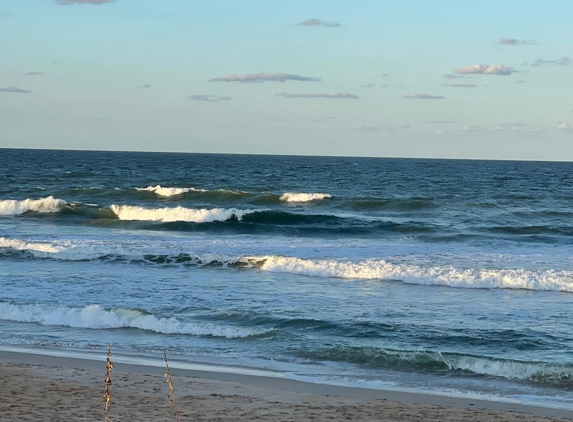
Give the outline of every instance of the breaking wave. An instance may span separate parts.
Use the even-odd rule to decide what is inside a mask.
[[[352,261],[328,259],[306,259],[276,255],[263,256],[229,255],[222,253],[159,253],[136,247],[123,246],[97,242],[75,242],[71,241],[43,242],[28,241],[0,237],[0,250],[27,252],[36,258],[49,258],[59,260],[86,261],[99,259],[113,261],[122,261],[135,264],[139,263],[196,267],[208,266],[238,268],[247,268],[278,273],[288,273],[320,278],[338,278],[342,279],[399,281],[409,284],[452,287],[457,288],[508,289],[573,292],[573,270],[542,270],[467,268],[457,268],[451,265],[429,266],[395,263],[379,259]]]
[[[408,351],[392,350],[373,347],[361,347],[341,346],[301,352],[298,356],[312,360],[353,363],[378,368],[386,367],[398,369],[406,369],[413,368],[432,372],[439,371],[450,371],[476,375],[491,376],[515,380],[525,380],[539,382],[553,382],[569,384],[573,383],[573,365],[567,364],[540,362],[533,362],[451,353],[443,353],[431,351]]]
[[[245,338],[255,336],[260,336],[269,333],[273,330],[253,329],[204,323],[184,322],[174,318],[160,318],[135,309],[121,308],[106,310],[97,305],[91,305],[81,308],[56,307],[50,308],[37,305],[17,305],[6,303],[0,303],[0,320],[36,323],[52,326],[64,326],[76,328],[101,329],[134,328],[164,334],[178,334],[200,336],[235,338]]]
[[[278,200],[288,202],[307,202],[324,199],[333,197],[332,195],[324,193],[290,193],[286,192]]]
[[[136,188],[136,190],[141,191],[148,191],[153,192],[159,196],[167,197],[179,195],[190,192],[207,192],[203,189],[187,188],[163,187],[159,185],[155,186],[149,186],[145,188]]]
[[[357,262],[325,259],[308,260],[293,257],[275,256],[269,256],[258,258],[241,258],[259,262],[261,269],[266,271],[291,273],[315,277],[354,279],[376,279],[401,281],[408,284],[433,285],[463,288],[517,289],[562,291],[573,292],[573,271],[567,270],[544,270],[534,271],[522,269],[492,269],[474,268],[462,269],[451,266],[423,266],[391,263],[384,260],[369,260]]]
[[[234,218],[241,220],[243,216],[257,211],[255,210],[242,210],[234,208],[226,209],[222,208],[206,209],[192,209],[183,207],[150,209],[137,206],[119,205],[112,205],[111,209],[117,216],[121,220],[139,220],[150,221],[173,222],[179,221],[201,223],[219,221],[226,221]]]
[[[49,213],[58,212],[66,203],[66,201],[49,196],[48,197],[37,199],[13,200],[0,200],[0,215],[17,215],[32,211],[40,213]]]

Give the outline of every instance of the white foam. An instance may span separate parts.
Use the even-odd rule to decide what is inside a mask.
[[[0,215],[15,215],[22,214],[29,211],[33,211],[41,213],[50,213],[59,211],[62,206],[66,204],[66,201],[49,196],[44,198],[38,199],[12,200],[0,200]]]
[[[207,192],[203,189],[187,188],[167,187],[163,187],[159,185],[155,186],[149,186],[145,188],[136,188],[136,190],[141,191],[150,191],[160,196],[167,197],[179,195],[190,192]]]
[[[271,330],[260,330],[204,323],[183,322],[173,318],[158,318],[134,309],[118,308],[110,310],[106,310],[97,305],[91,305],[81,308],[56,307],[52,308],[35,305],[17,305],[6,303],[0,303],[0,319],[11,321],[37,323],[50,326],[64,326],[76,328],[98,329],[135,328],[165,334],[182,334],[198,336],[210,336],[232,338],[244,338],[263,334]]]
[[[0,248],[9,248],[17,250],[26,251],[34,251],[44,253],[49,253],[51,254],[60,252],[64,249],[61,247],[50,243],[44,242],[29,242],[17,239],[8,239],[4,237],[0,237]]]
[[[264,271],[292,273],[315,277],[354,279],[370,279],[395,280],[410,284],[429,285],[436,285],[461,288],[486,288],[544,290],[573,292],[573,271],[567,270],[544,270],[534,271],[522,269],[490,269],[476,268],[462,269],[447,265],[441,266],[422,266],[407,264],[396,264],[381,260],[368,260],[356,262],[327,259],[318,259],[312,260],[280,256],[267,256],[263,257],[244,257],[240,260],[246,263],[258,262],[263,264],[259,267]]]
[[[150,209],[141,207],[124,205],[122,206],[112,205],[111,210],[117,215],[120,220],[136,220],[155,221],[170,222],[179,221],[203,223],[205,222],[226,221],[230,219],[234,216],[240,220],[243,216],[258,211],[256,210],[242,210],[234,208],[226,209],[221,208],[207,209],[191,209],[182,207]]]
[[[287,202],[308,202],[316,200],[320,200],[333,197],[329,194],[323,193],[291,193],[287,192],[282,195],[279,200]]]

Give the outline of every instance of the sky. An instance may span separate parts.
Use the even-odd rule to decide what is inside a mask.
[[[573,160],[573,0],[484,0],[477,2],[441,0],[351,0],[1,0],[0,5],[0,148],[32,148],[269,154],[540,160]]]

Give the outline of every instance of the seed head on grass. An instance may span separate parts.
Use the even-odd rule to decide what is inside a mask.
[[[112,346],[108,345],[107,358],[107,365],[105,381],[105,391],[104,395],[105,401],[105,413],[104,422],[112,422],[108,415],[108,410],[109,404],[111,397],[109,390],[109,386],[111,385],[111,380],[110,376],[114,366],[111,360],[111,347]]]
[[[169,392],[167,398],[167,404],[172,406],[173,413],[176,421],[177,422],[179,421],[177,408],[175,396],[174,392],[174,388],[172,380],[167,358],[166,352],[164,349],[164,356],[166,367],[166,371],[164,376],[167,378],[167,382],[169,386]]]

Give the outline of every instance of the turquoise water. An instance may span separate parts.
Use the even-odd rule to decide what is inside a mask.
[[[103,353],[109,341],[116,352],[132,359],[161,358],[164,347],[177,362],[236,366],[272,371],[292,378],[331,383],[488,397],[573,408],[573,331],[571,327],[573,227],[573,163],[552,163],[351,158],[0,150],[0,347],[33,349],[45,353]]]

